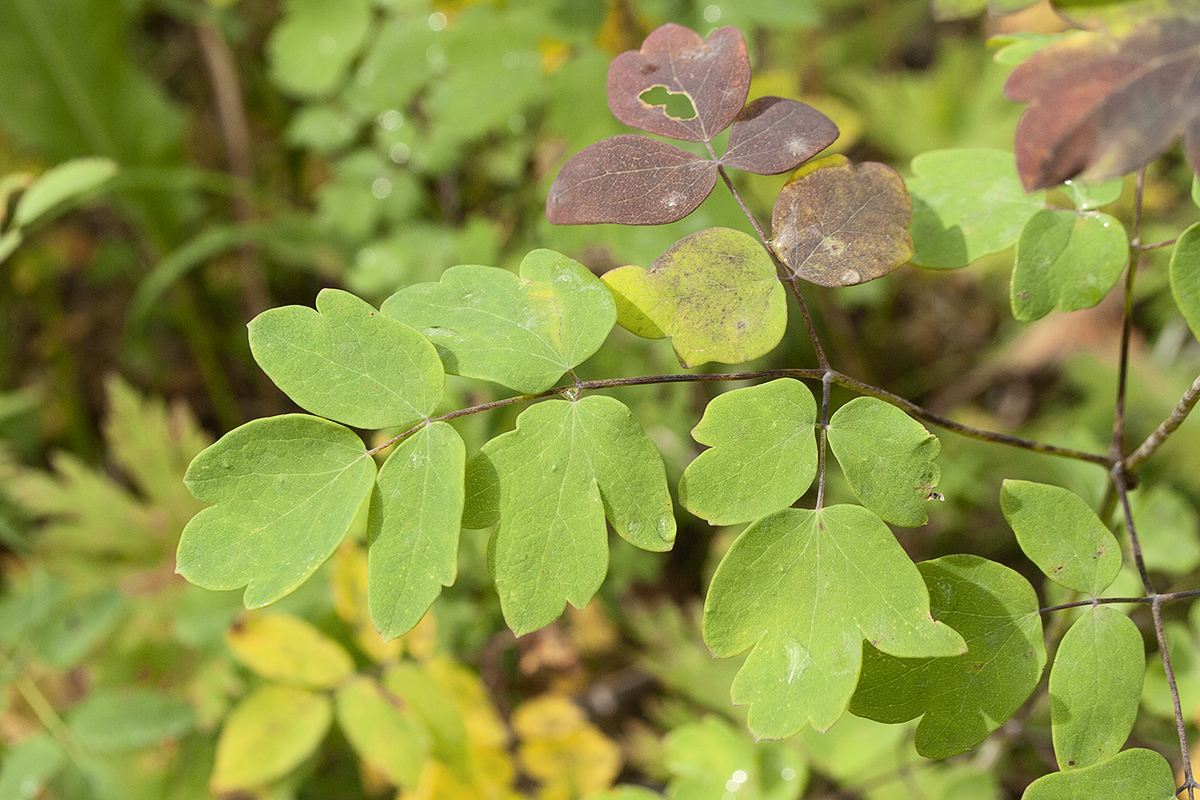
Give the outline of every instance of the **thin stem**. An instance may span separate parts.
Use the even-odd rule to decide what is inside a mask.
[[[1125,458],[1124,465],[1127,471],[1132,472],[1148,459],[1182,423],[1200,400],[1200,376],[1198,376],[1183,396],[1168,418],[1161,423],[1158,427],[1135,451]]]
[[[79,762],[79,757],[72,734],[63,720],[31,678],[23,674],[12,683],[14,687],[29,706],[43,726],[58,742],[73,761]]]
[[[827,371],[822,378],[822,402],[819,429],[818,464],[818,487],[815,507],[815,511],[820,511],[823,507],[826,473],[826,461],[827,439],[829,416],[829,402],[832,373]]]
[[[1148,596],[1155,597],[1156,593],[1151,582],[1144,560],[1139,537],[1136,530],[1128,497],[1128,478],[1121,463],[1113,464],[1110,472],[1124,516],[1124,520],[1136,566],[1145,591]]]
[[[626,386],[695,382],[713,382],[791,378],[807,380],[825,380],[866,396],[871,396],[898,407],[917,419],[966,437],[1019,448],[1045,454],[1093,463],[1111,469],[1114,462],[1107,456],[1039,442],[1007,434],[967,426],[931,412],[895,394],[857,380],[831,369],[813,368],[791,368],[744,372],[656,375],[574,382],[538,393],[520,395],[465,408],[423,421],[366,452],[373,455],[403,439],[430,423],[474,414],[517,403],[537,400],[574,391],[580,392]]]
[[[773,248],[770,247],[770,240],[756,217],[749,208],[724,169],[723,165],[718,164],[717,169],[719,174],[741,208],[751,223],[760,239],[773,253]],[[716,156],[709,143],[706,143],[715,161]]]
[[[1142,211],[1144,192],[1145,167],[1137,173],[1135,200],[1133,235],[1130,245],[1136,254],[1127,267],[1125,286],[1123,322],[1119,356],[1118,382],[1114,416],[1113,432],[1110,452],[1114,459],[1122,459],[1124,454],[1125,413],[1129,352],[1132,329],[1133,284],[1141,258],[1140,241]]]
[[[1039,615],[1062,610],[1079,607],[1112,604],[1150,604],[1157,601],[1161,603],[1200,596],[1200,590],[1188,590],[1184,591],[1160,594],[1152,596],[1105,598],[1095,598],[1052,606],[1039,609]]]
[[[1135,245],[1134,249],[1141,252],[1171,246],[1177,243],[1177,238],[1170,239],[1145,245]]]

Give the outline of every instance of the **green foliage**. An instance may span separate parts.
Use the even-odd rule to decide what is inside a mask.
[[[1109,215],[1044,209],[1036,213],[1025,223],[1018,241],[1012,283],[1013,316],[1022,320],[1038,319],[1057,307],[1066,312],[1094,306],[1107,295],[1122,273],[1128,261],[1128,240],[1122,225]]]

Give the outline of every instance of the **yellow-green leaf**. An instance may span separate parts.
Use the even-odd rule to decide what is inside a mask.
[[[235,658],[245,666],[264,677],[287,683],[317,688],[331,688],[354,671],[354,664],[349,654],[336,642],[323,634],[316,627],[301,619],[284,613],[252,613],[231,628],[226,635],[226,642]]]

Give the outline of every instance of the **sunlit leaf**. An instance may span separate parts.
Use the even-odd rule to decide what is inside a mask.
[[[124,690],[100,690],[92,693],[72,709],[67,722],[75,743],[91,751],[116,752],[152,747],[170,738],[177,739],[192,729],[195,723],[193,712],[188,703],[177,696],[153,690],[132,688]]]
[[[609,290],[587,269],[575,261],[551,250],[534,250],[522,259],[519,277],[506,270],[481,266],[457,266],[446,271],[438,283],[419,283],[402,289],[383,303],[382,312],[420,330],[435,345],[448,373],[494,381],[517,391],[535,393],[551,387],[569,369],[583,362],[600,347],[616,320],[615,304]]]
[[[1169,273],[1171,291],[1182,315],[1195,336],[1200,339],[1200,223],[1196,223],[1185,230],[1179,237],[1175,245],[1170,262]]]
[[[751,68],[742,32],[731,26],[719,28],[703,40],[698,34],[680,25],[669,23],[654,30],[646,37],[640,50],[624,52],[613,59],[608,72],[607,87],[609,107],[621,123],[659,135],[696,142],[708,141],[730,124],[742,109],[749,91]],[[691,102],[696,116],[689,119],[668,116],[665,105],[652,105],[641,97],[655,87],[664,87],[668,92],[684,94]]]
[[[672,776],[665,796],[671,800],[703,800],[733,793],[740,800],[796,800],[804,790],[808,775],[807,764],[793,747],[781,742],[752,742],[745,733],[717,716],[707,716],[703,720],[674,728],[665,739],[666,765]]]
[[[560,614],[567,602],[582,609],[602,583],[607,567],[606,517],[618,534],[640,548],[656,551],[669,549],[675,537],[675,522],[660,455],[627,408],[613,398],[593,394],[576,402],[548,401],[530,407],[518,417],[516,430],[489,441],[467,467],[468,512],[464,514],[464,525],[500,524],[493,537],[490,554],[497,591],[507,623],[519,635],[542,627]]]
[[[1172,800],[1176,796],[1174,778],[1170,765],[1160,753],[1144,749],[1131,749],[1120,753],[1112,758],[1085,768],[1046,775],[1028,785],[1021,800],[1139,800]]]
[[[282,613],[252,613],[235,623],[226,634],[225,642],[236,660],[263,677],[285,683],[317,688],[332,688],[354,671],[354,661],[342,646],[322,633],[310,623],[298,617]]]
[[[1122,38],[1083,33],[1046,46],[1014,69],[1005,86],[1005,95],[1013,101],[1029,103],[1016,130],[1015,152],[1022,181],[1028,189],[1048,188],[1081,174],[1086,181],[1098,182],[1133,172],[1159,157],[1182,135],[1184,152],[1195,170],[1200,170],[1200,84],[1195,77],[1200,64],[1200,19],[1150,19]]]
[[[340,543],[357,509],[374,482],[375,468],[357,435],[341,425],[305,415],[288,415],[255,420],[230,432],[194,459],[184,479],[196,499],[216,504],[193,517],[180,537],[176,570],[194,584],[222,591],[247,586],[243,601],[249,609],[272,603],[295,589],[323,563]]]
[[[211,789],[217,793],[258,787],[285,775],[314,753],[329,728],[333,718],[332,702],[324,695],[299,688],[274,685],[265,685],[243,699],[227,717],[217,740],[216,757],[210,782]]]
[[[286,394],[307,411],[357,427],[372,428],[407,425],[431,414],[443,396],[443,374],[437,351],[421,334],[345,291],[325,289],[317,296],[316,311],[302,306],[288,306],[271,309],[257,316],[249,325],[249,342],[256,362]]]
[[[771,258],[759,242],[741,232],[724,228],[709,228],[680,240],[656,260],[649,271],[632,265],[605,273],[604,281],[620,300],[635,307],[656,329],[672,337],[676,355],[686,368],[714,361],[740,364],[770,352],[780,342],[786,327],[786,296]]]
[[[369,591],[371,619],[385,639],[400,635],[415,627],[444,586],[453,584],[457,570],[458,537],[463,506],[465,447],[457,432],[443,421],[422,428],[399,444],[380,471],[372,496],[369,523]]]
[[[772,216],[773,244],[782,261],[800,278],[825,286],[851,286],[881,277],[907,261],[913,254],[912,241],[907,230],[913,216],[910,198],[898,173],[884,164],[867,162],[854,166],[844,156],[836,155],[810,163],[802,168],[784,186],[776,200]]]
[[[808,160],[833,143],[838,137],[838,129],[831,120],[815,108],[797,101],[766,95],[751,101],[738,115],[731,126],[727,148],[719,160],[724,165],[759,174],[772,175],[789,171]]]
[[[865,506],[892,524],[908,526],[921,525],[928,521],[927,508],[929,499],[940,478],[940,468],[932,461],[940,453],[941,443],[918,422],[896,407],[874,398],[860,397],[847,402],[831,416],[828,428],[829,444],[855,495]]]
[[[1046,658],[1037,594],[1026,580],[1012,569],[976,556],[954,555],[916,565],[929,588],[932,617],[956,630],[966,640],[967,653],[949,658],[919,659],[894,658],[867,647],[857,690],[849,706],[851,713],[888,723],[902,722],[923,715],[914,739],[919,753],[926,758],[943,759],[962,753],[976,746],[1013,715],[1038,686]]]
[[[686,509],[716,525],[729,525],[753,520],[790,506],[808,489],[816,473],[817,451],[813,427],[816,417],[816,403],[809,389],[794,379],[781,379],[758,386],[738,389],[717,396],[709,404],[693,435],[697,442],[711,446],[688,465],[679,483],[679,501]]]
[[[357,676],[337,688],[336,699],[338,724],[354,749],[362,758],[380,770],[395,785],[407,788],[415,788],[430,750],[429,735],[403,700],[377,683],[373,678]]]
[[[556,224],[617,223],[631,225],[654,225],[674,222],[691,214],[711,193],[718,176],[717,165],[710,159],[689,152],[668,143],[642,136],[620,134],[590,145],[571,157],[558,174],[548,193],[546,207],[547,220]]]
[[[1028,219],[1043,207],[1044,192],[1026,193],[1016,173],[1014,157],[1009,151],[979,148],[930,151],[916,156],[912,162],[913,177],[906,182],[912,198],[913,215],[910,230],[915,251],[911,263],[926,267],[944,269],[966,266],[984,255],[1003,250],[1015,242]]]
[[[273,30],[266,46],[271,79],[282,90],[296,96],[308,98],[326,96],[336,89],[366,38],[371,26],[372,12],[369,0],[286,0],[283,19]]]
[[[39,177],[21,196],[17,204],[11,224],[15,227],[25,226],[42,217],[59,205],[99,188],[117,173],[117,164],[109,158],[92,157],[76,159],[56,165]]]
[[[1004,481],[1000,499],[1001,510],[1012,528],[1023,551],[1051,580],[1067,588],[1097,596],[1116,578],[1122,563],[1121,550],[1115,538],[1083,500],[1068,490],[1057,486],[1008,479]]]
[[[1138,711],[1144,672],[1144,645],[1137,627],[1124,613],[1104,606],[1088,609],[1071,627],[1061,641],[1049,679],[1049,693],[1053,744],[1060,771],[1083,768],[1106,761],[1118,753],[1132,730]]]
[[[731,697],[736,704],[749,704],[749,728],[759,738],[789,737],[810,722],[818,730],[828,729],[844,712],[857,684],[864,639],[880,650],[898,657],[941,657],[962,654],[966,644],[956,632],[931,617],[928,592],[919,573],[882,520],[864,508],[842,504],[821,510],[787,509],[750,525],[736,540],[717,568],[704,606],[704,640],[717,657],[728,657],[753,649],[734,681]]]
[[[1041,318],[1056,307],[1063,311],[1072,311],[1092,307],[1099,303],[1118,280],[1128,260],[1129,247],[1124,228],[1120,222],[1106,214],[1073,212],[1068,210],[1044,209],[1033,215],[1023,228],[1017,245],[1016,262],[1012,278],[1011,299],[1014,317],[1027,321]]]

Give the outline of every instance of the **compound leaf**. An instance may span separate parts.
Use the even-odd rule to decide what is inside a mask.
[[[61,204],[100,187],[116,174],[118,167],[110,158],[89,157],[71,160],[57,165],[46,171],[21,195],[13,215],[12,227],[21,227],[37,220]]]
[[[373,16],[369,0],[287,0],[284,19],[273,30],[267,48],[271,80],[282,90],[296,97],[316,98],[328,95],[337,88],[370,31]]]
[[[363,760],[382,772],[392,784],[410,789],[416,788],[431,747],[429,735],[403,700],[369,677],[357,676],[337,689],[336,708],[338,723],[350,744]]]
[[[1022,231],[1017,245],[1015,266],[1012,277],[1011,300],[1014,315],[1017,319],[1029,321],[1041,318],[1057,307],[1065,312],[1092,307],[1099,303],[1119,278],[1128,260],[1129,245],[1124,228],[1119,221],[1106,214],[1086,213],[1055,209],[1042,209],[1029,218]]]
[[[457,432],[446,422],[437,422],[422,428],[400,443],[381,469],[372,495],[368,522],[369,536],[368,594],[371,619],[380,633],[388,640],[411,630],[422,618],[443,587],[451,585],[456,578],[458,541],[464,501],[465,446]]]
[[[230,712],[217,739],[215,763],[209,786],[216,794],[260,787],[287,774],[315,751],[328,730],[333,716],[330,699],[326,696],[301,688],[267,684],[248,695]]]
[[[864,505],[890,523],[906,526],[918,526],[928,521],[926,504],[940,479],[940,468],[932,461],[940,453],[940,442],[918,422],[896,407],[874,398],[858,397],[845,404],[832,415],[828,428],[829,444],[856,496]]]
[[[1169,273],[1171,290],[1177,305],[1194,335],[1200,339],[1200,223],[1196,223],[1184,231],[1177,240],[1170,260]]]
[[[1021,549],[1051,580],[1066,588],[1096,596],[1112,583],[1121,567],[1122,557],[1120,547],[1115,538],[1083,500],[1068,490],[1056,486],[1008,479],[1004,481],[1000,499],[1001,510],[1016,536]]]
[[[680,220],[692,213],[712,192],[718,176],[717,163],[668,143],[638,135],[620,134],[590,145],[571,157],[559,172],[548,193],[546,208],[547,219],[554,224],[583,224],[614,223],[630,225],[658,225]]]
[[[1038,685],[1046,659],[1037,595],[1025,578],[1003,565],[972,555],[953,555],[916,565],[929,590],[933,618],[953,628],[967,641],[967,653],[949,658],[899,659],[866,647],[858,688],[848,708],[852,713],[886,723],[900,723],[924,714],[914,738],[917,751],[926,758],[940,759],[958,755],[978,745],[1021,706]]]
[[[914,248],[912,263],[929,268],[947,269],[966,266],[984,255],[1003,250],[1015,242],[1028,219],[1044,206],[1044,191],[1026,194],[1017,175],[1014,156],[1008,151],[981,148],[937,150],[920,154],[912,160],[913,177],[906,182],[912,200],[913,215],[910,230]]]
[[[252,421],[228,433],[194,459],[183,480],[198,500],[216,504],[199,512],[185,527],[178,546],[177,571],[191,582],[207,589],[226,590],[247,586],[243,601],[249,609],[267,605],[290,593],[318,568],[338,546],[374,480],[375,469],[358,436],[341,425],[306,415],[285,415]]]
[[[506,270],[483,266],[456,266],[446,271],[439,282],[412,284],[393,295],[382,305],[382,312],[416,328],[432,341],[449,373],[498,382],[519,392],[536,393],[549,388],[569,369],[583,362],[600,347],[616,320],[615,304],[609,290],[587,269],[575,261],[551,250],[534,250],[523,258],[518,276]]]
[[[882,651],[901,657],[937,657],[957,655],[966,649],[962,636],[930,615],[929,596],[921,576],[882,520],[861,506],[839,505],[817,511],[789,508],[751,524],[734,543],[717,568],[704,606],[703,637],[716,657],[729,657],[753,649],[733,683],[732,697],[735,704],[750,704],[749,727],[759,739],[791,736],[807,723],[826,731],[842,715],[853,694],[861,663],[863,638]]]
[[[490,546],[493,574],[506,621],[518,636],[543,626],[561,613],[567,601],[581,609],[598,589],[607,570],[606,516],[616,533],[640,548],[659,552],[670,548],[675,536],[675,523],[660,454],[625,406],[611,397],[589,396],[575,402],[549,401],[530,407],[518,417],[516,430],[489,441],[467,467],[468,502],[483,505],[464,514],[464,525],[499,523]]]
[[[436,349],[413,328],[377,311],[374,307],[349,293],[325,288],[317,296],[316,311],[299,305],[271,309],[257,316],[249,325],[249,341],[254,358],[273,381],[300,406],[313,413],[360,428],[402,427],[431,414],[442,398],[444,375]]]
[[[835,124],[817,109],[797,101],[766,95],[747,104],[731,125],[728,144],[719,162],[724,165],[758,174],[771,175],[783,173],[810,159],[838,139],[839,132]]]
[[[1161,156],[1182,133],[1184,152],[1194,170],[1200,171],[1200,82],[1195,78],[1200,66],[1200,19],[1162,18],[1151,19],[1121,38],[1081,33],[1046,46],[1014,69],[1005,84],[1005,95],[1013,101],[1029,103],[1017,126],[1014,150],[1021,179],[1027,189],[1048,188],[1081,174],[1085,181],[1098,182],[1133,172]]]
[[[1144,674],[1144,644],[1136,625],[1122,612],[1103,606],[1088,609],[1072,626],[1059,646],[1049,680],[1052,737],[1059,768],[1063,771],[1088,767],[1110,759],[1119,752],[1131,731],[1138,712]]]
[[[654,30],[646,37],[640,50],[623,52],[611,61],[607,79],[608,104],[613,114],[622,123],[658,135],[695,142],[709,141],[728,126],[743,108],[749,91],[751,68],[744,38],[740,30],[731,26],[720,27],[705,40],[686,27],[669,23]],[[667,105],[650,103],[642,96],[656,87],[664,87],[668,93],[685,95],[692,105],[694,116],[687,118],[669,116]]]
[[[816,404],[811,392],[800,381],[784,378],[761,385],[729,391],[713,399],[692,434],[697,442],[711,446],[688,465],[679,481],[679,501],[685,508],[716,526],[748,522],[792,505],[809,487],[816,473],[817,453],[813,424],[816,418]]]
[[[797,276],[820,285],[834,287],[857,285],[885,275],[907,261],[913,254],[912,240],[907,230],[912,218],[912,207],[908,193],[898,173],[890,167],[876,162],[866,162],[855,166],[844,156],[836,155],[804,165],[785,185],[777,198],[772,215],[773,243],[780,258]]]
[[[1022,796],[1022,800],[1139,800],[1173,800],[1175,793],[1174,776],[1170,765],[1160,753],[1144,749],[1132,749],[1121,752],[1112,758],[1085,768],[1045,775],[1029,785]]]
[[[253,613],[234,623],[225,636],[226,643],[235,659],[243,665],[263,677],[285,683],[314,688],[332,688],[354,672],[355,666],[352,658],[341,645],[321,632],[312,624],[300,618],[284,613]]]
[[[786,293],[776,275],[774,263],[760,243],[742,232],[724,228],[710,228],[681,239],[654,261],[650,271],[631,265],[607,272],[603,279],[622,304],[633,306],[654,328],[672,337],[675,353],[684,367],[692,367],[712,361],[740,364],[770,352],[781,340],[786,328]],[[648,329],[644,322],[634,324],[635,332]]]

